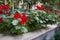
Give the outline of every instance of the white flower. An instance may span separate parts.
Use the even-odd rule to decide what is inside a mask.
[[[19,21],[17,20],[13,20],[12,23],[13,25],[17,25]]]

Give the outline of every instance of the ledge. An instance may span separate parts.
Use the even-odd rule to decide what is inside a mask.
[[[12,37],[14,36],[3,36],[1,33],[0,36],[0,40],[31,40],[38,37],[39,36],[40,36],[50,31],[55,29],[56,27],[57,29],[57,24],[52,24],[54,25],[47,25],[48,28],[47,29],[43,29],[38,31],[26,33],[22,35],[16,36]]]

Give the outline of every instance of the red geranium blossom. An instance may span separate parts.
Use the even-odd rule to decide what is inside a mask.
[[[25,21],[21,20],[23,21],[18,22],[23,25],[24,23],[25,25]]]
[[[22,13],[21,17],[22,21],[21,19],[20,24],[25,24],[28,20],[28,18],[25,13]]]
[[[3,11],[0,11],[0,14],[3,14]]]
[[[0,23],[3,22],[3,18],[0,18]]]
[[[0,10],[4,11],[2,10],[7,10],[11,7],[7,4],[0,4]]]
[[[18,20],[21,21],[19,23],[23,25],[24,24],[28,21],[28,18],[25,13],[19,14],[21,13],[16,12],[14,15],[14,18]],[[21,20],[19,20],[19,19],[20,19]]]
[[[54,14],[58,14],[56,13],[58,12],[55,8],[54,13]]]
[[[20,13],[16,12],[14,15],[14,18],[17,19],[21,18],[21,17]]]
[[[22,13],[22,18],[25,19],[25,22],[29,21],[28,20],[28,18],[25,13]]]
[[[5,4],[3,8],[5,9],[3,10],[7,10],[11,7],[7,4]]]
[[[49,13],[50,13],[50,8],[46,8],[46,12]]]
[[[44,10],[44,6],[42,5],[38,6],[40,5],[38,5],[36,6],[37,10]]]
[[[6,14],[9,15],[11,14],[5,10],[7,10],[11,7],[7,4],[0,4],[0,14],[3,14],[3,11],[6,11]]]
[[[4,10],[2,3],[1,5],[0,3],[0,11]]]

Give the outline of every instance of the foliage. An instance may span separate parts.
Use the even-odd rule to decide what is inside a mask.
[[[3,4],[3,5],[2,4],[0,5],[1,7],[0,7],[0,15],[2,16],[0,17],[0,25],[1,27],[0,27],[0,33],[4,33],[4,34],[15,34],[15,35],[18,35],[18,34],[23,34],[23,33],[31,32],[31,31],[39,30],[43,28],[46,28],[47,26],[46,26],[47,24],[53,24],[57,22],[60,20],[59,18],[60,18],[60,15],[58,15],[58,12],[57,9],[54,9],[53,12],[52,11],[50,11],[50,7],[47,6],[47,7],[44,7],[44,5],[42,3],[39,2],[36,5],[35,3],[32,3],[32,5],[30,4],[30,1],[26,2],[30,4],[30,6],[32,6],[32,8],[31,7],[29,9],[24,9],[24,8],[22,8],[20,10],[15,8],[14,13],[12,12],[11,11],[9,12],[9,10],[11,10],[11,6],[8,5],[7,4]],[[33,6],[33,4],[35,5]],[[37,1],[40,1],[40,0]],[[33,0],[32,1],[33,2]],[[36,7],[36,9],[35,8]],[[46,9],[46,8],[48,8]],[[10,14],[10,13],[12,13]],[[36,6],[37,5],[37,6]],[[33,9],[34,8],[34,9]],[[19,11],[18,11],[19,10]]]

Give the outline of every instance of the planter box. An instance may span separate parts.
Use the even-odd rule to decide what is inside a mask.
[[[48,28],[47,29],[43,29],[38,31],[27,33],[22,35],[16,36],[3,36],[1,33],[0,36],[0,40],[44,40],[44,38],[47,40],[48,40],[52,37],[54,36],[55,30],[57,28],[57,24],[52,24],[54,25],[47,25]]]

